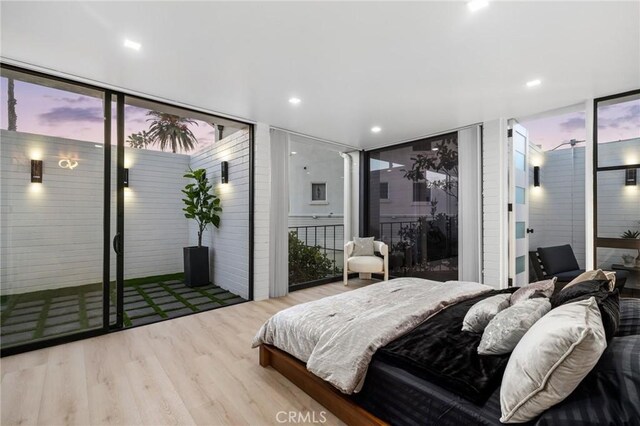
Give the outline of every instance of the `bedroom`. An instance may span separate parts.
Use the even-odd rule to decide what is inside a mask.
[[[601,321],[589,325],[590,358],[569,368],[565,387],[552,396],[543,385],[541,412],[530,411],[528,421],[551,425],[567,411],[614,424],[633,424],[639,409],[632,390],[640,375],[620,354],[636,352],[640,192],[637,184],[640,96],[640,5],[636,2],[263,2],[2,2],[1,195],[2,424],[277,424],[282,423],[413,424],[431,421],[491,424],[525,419],[508,413],[513,401],[499,398],[503,389],[511,398],[528,389],[513,366],[524,363],[542,327],[549,332],[559,315],[572,316],[565,331],[575,337],[577,308]],[[461,330],[466,316],[480,309],[489,296],[508,313],[536,307],[529,330],[520,329],[505,354],[477,353],[497,333]],[[564,112],[578,115],[570,122],[584,133],[574,136],[548,119],[543,125],[556,145],[542,140],[539,122]],[[586,396],[582,392],[608,381],[618,385]],[[178,124],[165,138],[153,129]],[[576,284],[574,278],[597,269],[586,283]],[[199,287],[194,271],[208,273]],[[209,214],[189,208],[199,202]],[[185,177],[189,168],[207,172]],[[550,151],[565,141],[569,149]],[[203,204],[202,192],[215,195]]]

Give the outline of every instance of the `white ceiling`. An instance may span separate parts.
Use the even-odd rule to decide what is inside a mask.
[[[519,117],[580,102],[589,98],[640,88],[640,2],[492,2],[489,7],[472,14],[463,2],[389,3],[378,2],[332,3],[78,2],[63,3],[1,2],[1,57],[55,70],[123,88],[261,122],[358,147],[372,147],[500,117]],[[125,36],[143,44],[139,53],[122,47]],[[525,87],[526,81],[540,77],[543,85],[530,89]],[[298,107],[287,103],[292,95],[303,99]],[[383,128],[377,135],[369,131],[374,124]]]

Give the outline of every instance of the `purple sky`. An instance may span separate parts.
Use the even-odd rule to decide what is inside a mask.
[[[521,124],[529,131],[530,138],[536,145],[542,145],[544,150],[550,150],[565,142],[575,139],[581,141],[585,140],[586,136],[585,117],[584,111],[561,114],[533,120],[521,120]],[[607,106],[598,107],[598,142],[603,143],[640,137],[640,99]],[[570,147],[570,145],[565,145],[560,149]]]
[[[15,82],[15,94],[17,101],[18,131],[56,136],[102,143],[103,136],[102,115],[102,100],[97,98],[20,81]],[[544,150],[549,150],[571,139],[584,140],[586,134],[584,112],[573,112],[534,120],[523,120],[522,124],[529,130],[531,141],[542,146]],[[640,137],[640,99],[599,108],[599,142],[607,142]],[[147,110],[128,105],[125,110],[125,135],[148,129]],[[210,124],[196,120],[199,125],[189,126],[201,143],[213,142],[214,128]],[[0,128],[7,129],[7,79],[3,77],[0,80]]]
[[[23,132],[48,135],[66,138],[88,141],[96,143],[103,143],[103,99],[19,81],[15,81],[15,88],[17,123],[17,130]],[[148,110],[129,105],[125,105],[125,135],[148,129],[150,123],[146,121]],[[192,131],[201,144],[214,142],[214,126],[195,119],[198,125],[189,125]],[[7,111],[7,79],[3,77],[0,81],[1,98],[0,107],[0,125],[1,129],[7,129],[8,120]],[[160,149],[151,146],[150,149]],[[116,129],[114,124],[111,129]]]

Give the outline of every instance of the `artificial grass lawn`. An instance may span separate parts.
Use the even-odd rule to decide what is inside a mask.
[[[17,295],[2,296],[0,300],[2,310],[1,321],[1,338],[3,346],[102,326],[102,283],[96,283],[80,286],[34,292]],[[243,302],[242,298],[215,285],[191,288],[184,284],[182,273],[176,273],[125,280],[123,288],[124,296],[124,326],[128,327],[150,323],[157,321]],[[115,322],[115,281],[110,286],[112,308],[111,323]]]

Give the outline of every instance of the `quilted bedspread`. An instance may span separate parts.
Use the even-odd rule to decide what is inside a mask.
[[[332,384],[343,393],[351,394],[360,391],[371,359],[376,350],[409,331],[446,307],[490,291],[491,287],[477,283],[458,281],[439,282],[415,278],[399,278],[388,281],[377,283],[355,290],[294,306],[277,313],[264,324],[254,338],[252,346],[256,347],[263,343],[273,345],[306,363],[309,371]]]

